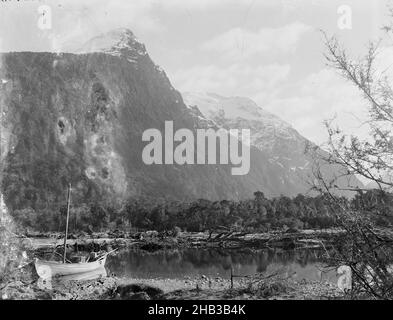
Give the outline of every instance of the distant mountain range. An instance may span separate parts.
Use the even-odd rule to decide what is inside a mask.
[[[214,200],[251,198],[256,190],[260,190],[270,197],[281,195],[291,196],[309,191],[307,181],[312,175],[312,159],[304,153],[305,145],[309,142],[287,123],[259,107],[250,99],[237,97],[229,98],[210,93],[179,93],[171,84],[164,71],[151,60],[144,46],[129,29],[118,29],[88,41],[77,53],[17,52],[1,54],[0,76],[2,80],[0,101],[2,108],[1,137],[1,190],[8,208],[41,207],[64,202],[66,184],[72,182],[74,201],[81,204],[93,201],[117,201],[144,196],[188,200],[203,198]],[[142,133],[149,128],[163,129],[166,120],[173,120],[175,128],[187,128],[195,131],[198,127],[251,129],[251,168],[249,174],[242,176],[231,176],[231,165],[147,165],[142,162],[141,155],[146,142],[142,142]],[[330,167],[325,173],[331,176],[344,168]],[[353,182],[361,184],[352,176]]]

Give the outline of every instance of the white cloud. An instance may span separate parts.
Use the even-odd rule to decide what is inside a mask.
[[[127,1],[116,0],[110,1],[98,0],[86,0],[82,3],[72,0],[63,4],[63,8],[56,16],[54,27],[51,37],[57,40],[53,43],[57,50],[70,50],[77,49],[90,38],[117,28],[126,27],[131,29],[138,35],[139,32],[159,32],[164,28],[158,21],[154,19],[150,12],[152,6],[151,2],[139,0]]]
[[[277,98],[270,102],[266,101],[264,105],[266,109],[278,115],[288,122],[292,124],[300,133],[316,143],[322,143],[326,141],[327,135],[325,127],[321,125],[325,120],[329,120],[336,117],[335,124],[342,128],[348,133],[364,135],[368,131],[367,127],[361,125],[363,121],[367,119],[367,103],[362,97],[361,93],[352,84],[345,80],[333,70],[329,69],[323,69],[318,72],[307,76],[304,80],[299,82],[297,90],[291,97],[285,98]]]
[[[234,28],[208,41],[201,46],[203,50],[217,53],[228,60],[235,60],[239,58],[248,58],[258,54],[283,54],[294,52],[301,36],[312,29],[311,27],[300,22],[296,22],[277,28],[262,28],[258,31],[254,32],[240,28]]]
[[[186,8],[193,9],[206,9],[212,7],[226,5],[236,3],[236,0],[181,0],[156,0],[151,3],[158,5],[158,4],[163,6],[164,8],[169,9],[182,9]]]
[[[168,10],[182,10],[186,9],[199,10],[203,10],[210,9],[216,7],[226,7],[230,5],[239,5],[240,1],[238,0],[155,0],[150,3],[155,5],[159,5]],[[246,7],[249,6],[260,6],[264,7],[277,5],[277,0],[257,0],[259,1],[251,0],[242,0],[241,5]]]
[[[302,134],[308,138],[318,143],[322,143],[326,141],[327,135],[326,129],[321,125],[323,121],[335,118],[334,123],[348,134],[355,134],[362,138],[367,139],[369,135],[369,127],[364,123],[369,117],[368,111],[369,103],[363,96],[361,91],[334,70],[326,68],[309,75],[303,80],[301,80],[291,88],[291,96],[286,98],[282,98],[282,93],[286,91],[285,86],[280,89],[281,92],[275,92],[275,96],[270,95],[267,99],[264,95],[257,94],[253,97],[256,101],[270,111],[278,115],[291,124]],[[374,67],[375,69],[374,76],[375,80],[386,76],[388,80],[393,86],[393,46],[381,47],[377,56]]]
[[[214,65],[200,66],[196,66],[189,69],[183,69],[172,74],[171,79],[173,79],[174,86],[181,91],[186,91],[213,92],[225,95],[241,95],[248,96],[253,95],[257,92],[268,92],[287,79],[290,71],[290,65],[285,65],[275,64],[256,67],[241,65],[243,64],[234,64],[227,67],[221,67]]]

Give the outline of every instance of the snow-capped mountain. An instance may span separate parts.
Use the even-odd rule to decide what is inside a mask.
[[[305,139],[290,125],[278,117],[266,111],[260,107],[251,99],[243,97],[224,97],[214,93],[200,93],[184,92],[182,94],[185,104],[189,107],[197,107],[204,116],[208,119],[219,122],[221,125],[235,127],[237,124],[239,129],[244,127],[245,125],[252,130],[252,135],[251,140],[252,144],[263,150],[268,150],[277,147],[276,140],[281,139],[293,142]]]
[[[88,41],[77,53],[19,52],[4,53],[0,55],[0,78],[2,82],[2,93],[0,97],[3,113],[0,125],[2,154],[0,160],[0,169],[2,177],[1,192],[8,208],[40,208],[64,203],[64,192],[68,182],[72,183],[74,200],[80,204],[101,201],[121,202],[126,199],[144,196],[173,198],[183,200],[202,198],[214,200],[251,198],[256,190],[263,191],[266,196],[293,195],[306,192],[310,188],[299,173],[307,166],[307,159],[303,154],[304,139],[292,128],[276,117],[264,111],[247,98],[225,98],[214,95],[185,95],[188,106],[183,102],[181,94],[173,88],[165,72],[151,60],[144,45],[138,41],[130,30],[118,29]],[[234,176],[230,173],[233,165],[145,165],[141,156],[146,143],[141,140],[144,130],[155,128],[163,132],[166,120],[173,120],[175,129],[186,128],[193,130],[208,127],[251,128],[252,138],[250,173],[243,176]]]
[[[77,52],[80,53],[88,53],[101,52],[109,54],[115,56],[128,56],[137,58],[139,56],[148,55],[145,47],[135,36],[129,29],[119,28],[121,29],[116,29],[93,38],[83,45]]]
[[[216,126],[228,129],[250,129],[251,133],[251,145],[258,149],[267,157],[270,164],[274,167],[279,167],[279,172],[276,177],[283,184],[290,187],[287,192],[291,194],[300,190],[306,190],[306,186],[313,176],[313,171],[314,159],[308,150],[315,145],[311,142],[299,134],[292,126],[273,114],[266,111],[249,98],[241,97],[224,97],[214,93],[202,93],[184,92],[182,95],[185,103],[189,108],[198,109],[203,117],[208,121],[213,122]],[[325,173],[327,177],[332,177],[339,168],[326,168]],[[353,185],[360,185],[360,182],[354,178]]]

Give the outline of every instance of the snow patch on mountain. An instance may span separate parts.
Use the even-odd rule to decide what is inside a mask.
[[[230,120],[232,122],[237,121],[239,126],[249,125],[253,132],[253,140],[260,142],[266,138],[266,135],[271,136],[280,137],[287,140],[297,140],[300,136],[292,126],[281,119],[277,116],[270,113],[261,108],[251,99],[243,97],[225,97],[212,93],[196,93],[184,92],[183,98],[186,105],[191,106],[197,106],[203,115],[210,119],[223,118]]]
[[[132,31],[126,28],[119,28],[93,38],[84,44],[80,49],[75,52],[78,54],[99,53],[103,53],[119,57],[123,57],[138,69],[138,63],[141,58],[149,57],[148,53],[144,44],[138,40]],[[166,77],[165,71],[158,65],[152,61],[155,69],[157,71],[162,75]]]
[[[85,54],[86,53],[102,52],[116,56],[120,56],[126,52],[130,53],[131,52],[140,55],[148,55],[144,45],[140,42],[138,40],[132,32],[129,29],[121,28],[120,29],[116,29],[93,38],[83,45],[77,52]]]
[[[218,113],[223,112],[226,118],[232,119],[241,118],[248,120],[253,120],[268,121],[277,126],[285,128],[291,127],[290,125],[278,117],[266,111],[260,107],[251,99],[244,97],[224,97],[214,93],[184,92],[183,97],[186,105],[190,106],[197,105],[201,112],[208,117],[216,115]]]
[[[251,144],[261,149],[271,149],[277,146],[277,140],[293,143],[297,145],[304,144],[305,139],[289,124],[284,121],[277,116],[266,111],[257,105],[253,100],[243,97],[224,97],[214,93],[186,92],[182,94],[185,104],[190,108],[198,108],[201,113],[207,118],[228,127],[242,129],[251,129]]]
[[[138,62],[140,58],[148,57],[148,54],[145,45],[139,41],[131,30],[124,28],[120,28],[100,35],[90,40],[75,52],[78,54],[99,53],[103,53],[118,57],[122,57],[132,64],[134,64],[137,69],[138,67]],[[165,76],[165,73],[161,67],[154,64],[156,70]]]

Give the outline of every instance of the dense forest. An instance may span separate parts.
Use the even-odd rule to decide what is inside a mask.
[[[119,206],[100,203],[71,207],[70,216],[70,232],[93,232],[113,230],[129,231],[134,230],[181,231],[201,231],[236,230],[250,232],[264,232],[273,230],[304,229],[317,229],[334,227],[336,223],[336,209],[327,195],[322,195],[313,197],[301,195],[291,198],[285,196],[269,199],[265,198],[264,194],[258,191],[254,193],[254,199],[238,201],[211,201],[200,199],[190,202],[173,201],[165,199],[131,199]],[[341,207],[344,206],[366,217],[370,217],[379,226],[389,227],[393,221],[392,211],[393,205],[393,194],[384,192],[379,189],[360,192],[350,200],[343,197],[339,199]],[[65,205],[56,210],[48,209],[36,210],[30,209],[15,210],[11,213],[21,229],[39,231],[63,231],[65,222],[66,208]]]

